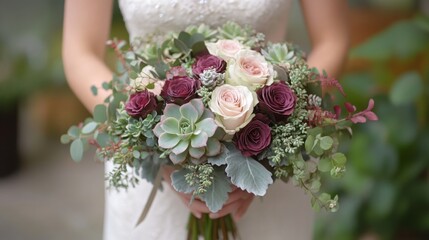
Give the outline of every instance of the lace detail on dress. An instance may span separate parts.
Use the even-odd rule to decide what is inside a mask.
[[[286,33],[287,17],[287,13],[292,0],[184,0],[119,0],[119,4],[131,39],[138,37],[143,38],[155,34],[181,30],[190,25],[197,25],[204,23],[213,26],[218,26],[228,21],[234,21],[242,25],[250,25],[258,31],[265,33],[268,39],[274,41],[279,41],[283,39]]]

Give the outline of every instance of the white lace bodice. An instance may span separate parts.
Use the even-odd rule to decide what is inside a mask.
[[[287,18],[291,0],[119,0],[119,4],[131,39],[138,37],[144,38],[147,36],[158,33],[163,33],[185,29],[188,25],[197,25],[203,23],[213,26],[218,26],[229,20],[234,21],[242,25],[249,25],[253,27],[258,31],[265,33],[268,40],[275,41],[280,41],[284,39],[286,32]]]

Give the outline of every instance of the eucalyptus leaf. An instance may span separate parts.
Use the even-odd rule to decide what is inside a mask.
[[[70,146],[70,154],[73,160],[75,161],[79,161],[82,159],[83,155],[84,148],[82,140],[79,138],[73,141]]]
[[[102,147],[105,147],[109,144],[110,140],[110,136],[108,134],[104,133],[99,133],[98,135],[97,133],[96,139],[97,143]]]
[[[305,148],[306,152],[311,153],[311,152],[313,148],[315,139],[313,135],[308,135],[306,140],[305,143]]]
[[[82,129],[82,134],[89,134],[93,132],[97,129],[98,125],[98,123],[94,122],[90,122],[86,124]]]
[[[268,185],[272,184],[273,180],[269,171],[261,164],[253,158],[243,156],[240,151],[236,150],[230,153],[226,159],[227,163],[226,172],[228,177],[230,177],[233,184],[240,188],[256,195],[261,196],[265,195]]]
[[[328,150],[332,147],[333,143],[333,139],[332,138],[328,136],[325,136],[320,139],[320,146],[324,151]]]
[[[319,160],[318,167],[319,171],[323,172],[327,172],[331,170],[332,166],[331,160],[328,158],[322,158]]]
[[[102,84],[102,88],[105,90],[109,90],[110,88],[110,84],[107,82],[103,82]]]
[[[346,160],[347,160],[345,155],[342,153],[336,153],[332,155],[333,162],[335,166],[340,167],[345,165],[346,164]]]
[[[95,122],[101,123],[105,122],[107,119],[107,107],[103,104],[98,104],[100,105],[96,105],[94,109],[94,114],[93,114]]]
[[[91,91],[94,96],[97,96],[98,92],[98,88],[97,87],[93,85],[92,87],[91,85]]]
[[[76,126],[71,126],[68,130],[67,134],[70,136],[74,138],[78,138],[80,135],[80,128],[79,128]]]
[[[214,171],[212,183],[207,189],[206,193],[200,196],[205,202],[207,206],[211,212],[218,212],[222,208],[224,204],[228,199],[228,193],[231,192],[231,185],[227,177],[223,168],[216,168],[216,170]]]
[[[70,143],[71,139],[72,140],[70,136],[66,134],[63,134],[60,139],[60,140],[62,144],[66,144]]]

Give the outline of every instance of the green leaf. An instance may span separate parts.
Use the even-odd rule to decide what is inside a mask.
[[[257,161],[252,158],[243,156],[240,151],[236,149],[233,151],[231,151],[226,159],[227,163],[226,172],[228,177],[230,177],[233,184],[240,188],[256,195],[261,196],[265,195],[269,185],[273,183],[273,178],[272,180],[271,174],[264,166]]]
[[[207,48],[204,42],[202,41],[203,42],[198,42],[194,44],[193,43],[192,49],[192,53],[194,56],[199,54],[200,53],[204,52],[208,52]]]
[[[129,73],[129,77],[132,79],[134,79],[138,78],[138,74],[136,72],[132,71]]]
[[[213,177],[212,184],[207,188],[207,192],[202,195],[201,197],[205,202],[207,206],[211,212],[216,212],[220,210],[228,199],[228,193],[231,192],[231,186],[223,168],[216,168],[214,172]]]
[[[147,180],[148,182],[153,183],[154,183],[157,174],[161,166],[167,162],[167,158],[160,158],[158,154],[151,154],[145,157],[142,157],[146,155],[142,152],[140,155],[141,159],[145,159],[141,162],[140,168],[141,167],[140,173],[140,177]]]
[[[94,122],[90,122],[86,124],[82,129],[82,134],[89,134],[96,130],[97,126],[98,128],[98,123]]]
[[[310,153],[312,150],[314,145],[314,141],[315,139],[313,135],[308,135],[308,136],[305,142],[305,149],[307,153]]]
[[[392,87],[389,95],[392,103],[396,105],[400,105],[412,103],[414,101],[422,95],[424,86],[423,85],[421,77],[418,73],[413,71],[414,72],[409,72],[402,75],[398,78]]]
[[[66,144],[70,143],[71,139],[72,140],[70,136],[66,134],[63,134],[60,139],[60,140],[62,144]]]
[[[177,170],[175,171],[171,174],[172,184],[173,187],[176,191],[188,194],[193,192],[195,189],[194,187],[190,186],[188,182],[186,181],[185,176],[187,174],[191,172],[187,169],[183,168],[184,169]]]
[[[80,135],[80,129],[76,126],[71,126],[68,130],[67,134],[70,136],[74,138],[78,138]]]
[[[102,88],[105,90],[109,90],[110,88],[110,84],[107,82],[103,82],[102,84]]]
[[[190,50],[184,42],[178,39],[174,39],[174,46],[180,50],[182,52],[186,54]]]
[[[136,150],[134,150],[133,153],[133,157],[137,159],[141,158],[140,157],[140,152]]]
[[[340,167],[345,165],[347,160],[346,156],[342,153],[336,153],[332,155],[333,162],[335,166]]]
[[[332,147],[333,143],[333,139],[332,138],[328,136],[325,136],[320,139],[320,146],[324,151],[328,150]]]
[[[73,160],[75,161],[79,161],[82,159],[83,155],[84,148],[82,140],[79,138],[73,141],[70,146],[70,154]]]
[[[332,166],[331,161],[329,158],[321,158],[318,164],[318,167],[319,171],[323,172],[327,172],[331,170]]]
[[[91,91],[94,96],[97,96],[98,92],[98,88],[97,87],[93,85],[92,87],[91,85]]]
[[[96,105],[94,109],[94,114],[93,114],[95,122],[101,123],[105,122],[107,119],[107,107],[105,105],[101,104],[97,105]]]
[[[99,133],[98,135],[97,133],[96,139],[97,143],[102,147],[105,147],[109,144],[110,140],[110,136],[108,134],[104,133]]]

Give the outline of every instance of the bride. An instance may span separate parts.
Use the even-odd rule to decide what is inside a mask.
[[[131,39],[138,37],[143,38],[155,33],[183,30],[187,25],[203,23],[217,27],[230,19],[242,25],[252,25],[257,31],[265,33],[268,41],[281,41],[285,38],[288,13],[292,0],[118,0]],[[97,96],[92,95],[90,89],[92,85],[100,86],[102,82],[109,81],[112,75],[111,70],[104,64],[105,43],[109,36],[113,0],[67,0],[65,6],[64,24],[63,55],[65,71],[70,87],[86,107],[91,110],[107,96],[108,92],[99,92]],[[159,192],[144,222],[137,227],[135,225],[145,204],[152,186],[142,180],[139,185],[126,191],[106,191],[104,235],[105,240],[141,239],[146,240],[185,239],[187,217],[190,210],[197,217],[208,210],[204,204],[196,200],[192,205],[188,206],[189,196],[175,192],[172,188],[165,186],[163,192]],[[263,199],[256,199],[248,193],[237,189],[231,193],[227,203],[220,212],[210,215],[213,219],[230,213],[236,218],[240,237],[245,240],[311,239],[314,215],[310,205],[309,196],[305,195],[303,190],[279,181],[269,188],[269,192]],[[330,75],[337,76],[344,63],[348,45],[347,32],[345,21],[347,8],[345,0],[318,1],[301,0],[302,7],[313,48],[307,60],[310,66],[326,70]],[[106,171],[112,168],[111,162],[106,162]],[[168,184],[168,176],[166,172],[164,185]]]

